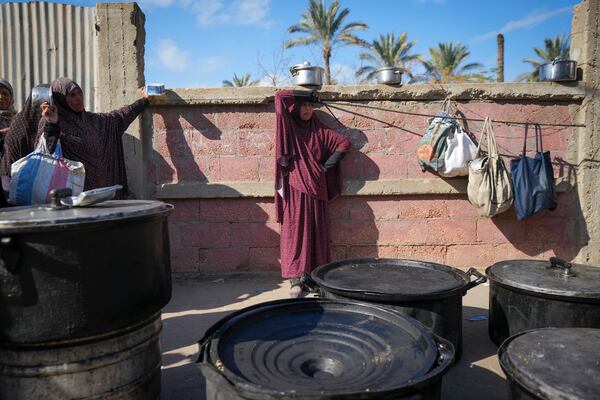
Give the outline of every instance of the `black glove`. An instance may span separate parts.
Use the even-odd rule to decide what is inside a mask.
[[[323,166],[325,169],[329,169],[333,167],[343,158],[345,153],[336,151],[327,159]]]

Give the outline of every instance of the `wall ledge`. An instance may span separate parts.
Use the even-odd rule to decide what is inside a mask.
[[[362,181],[345,181],[342,196],[376,196],[399,195],[450,195],[467,193],[467,178],[454,178],[452,179],[409,179]],[[189,182],[173,183],[157,185],[154,198],[161,199],[213,198],[272,198],[274,194],[274,181],[265,181],[263,182],[227,182],[211,183]],[[572,189],[575,184],[565,177],[557,178],[555,183],[557,192],[565,192]]]
[[[320,93],[322,100],[329,101],[409,101],[442,100],[448,97],[457,100],[488,100],[523,101],[528,100],[555,102],[559,101],[574,102],[582,102],[585,95],[585,84],[580,82],[559,83],[547,82],[536,82],[534,83],[491,83],[469,84],[408,84],[397,87],[382,85],[334,86],[324,86]],[[153,106],[183,106],[206,105],[246,105],[267,104],[273,101],[276,91],[283,89],[303,89],[299,87],[278,88],[270,87],[245,87],[241,88],[178,88],[167,90],[165,95],[155,98]]]

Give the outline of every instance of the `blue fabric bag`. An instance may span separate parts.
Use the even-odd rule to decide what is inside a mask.
[[[543,149],[541,127],[535,124],[536,146],[536,153],[534,157],[526,157],[526,150],[528,125],[525,126],[525,136],[523,148],[523,152],[520,158],[511,160],[511,171],[514,193],[514,203],[518,220],[523,220],[535,214],[544,209],[554,210],[557,206],[557,199],[554,186],[554,178],[550,155],[549,151],[544,152]]]

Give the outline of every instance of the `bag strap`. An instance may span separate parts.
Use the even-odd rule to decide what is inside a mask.
[[[542,132],[542,129],[540,125],[538,124],[536,124],[534,125],[536,137],[536,152],[543,152]]]
[[[526,150],[528,131],[528,123],[525,123],[524,141],[523,144],[522,157],[525,157],[526,155]],[[536,148],[537,146],[537,127],[536,129]]]
[[[491,157],[493,157],[498,158],[499,156],[495,135],[492,128],[491,120],[487,116],[488,122],[487,128],[488,142],[488,152]]]

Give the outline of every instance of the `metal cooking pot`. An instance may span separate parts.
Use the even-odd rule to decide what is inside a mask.
[[[452,364],[454,356],[453,346],[447,341],[433,335],[417,321],[389,308],[359,302],[317,299],[290,299],[268,302],[249,307],[229,315],[210,328],[200,343],[199,367],[206,380],[206,398],[223,400],[270,399],[357,399],[436,400],[440,398],[442,378]]]
[[[529,400],[588,399],[597,399],[600,392],[600,365],[597,358],[600,353],[600,329],[570,328],[550,328],[530,331],[512,336],[503,343],[498,351],[499,363],[508,379],[510,399]]]
[[[0,322],[0,345],[19,345],[58,342],[71,343],[103,335],[132,325],[159,312],[171,297],[171,285],[169,243],[167,218],[172,206],[156,201],[131,200],[127,201],[108,201],[86,208],[49,209],[45,206],[4,208],[0,213]]]
[[[549,262],[541,260],[510,260],[497,263],[485,270],[490,283],[489,300],[489,336],[498,345],[509,337],[527,330],[550,327],[573,327],[600,328],[600,268],[589,266],[569,263],[553,257]]]
[[[318,267],[311,274],[303,277],[304,281],[323,297],[335,299],[349,299],[366,301],[390,307],[416,319],[427,327],[435,334],[453,343],[456,350],[456,358],[460,358],[462,350],[462,297],[470,289],[486,281],[485,277],[473,268],[466,272],[441,264],[411,260],[393,259],[363,258],[365,259],[345,259]],[[471,281],[473,275],[476,279]]]
[[[52,90],[49,85],[40,85],[32,88],[31,95],[31,99],[33,107],[40,108],[38,107],[46,101],[49,105],[53,105]]]
[[[291,67],[290,71],[294,85],[303,86],[312,88],[316,88],[321,89],[323,82],[323,68],[318,66],[312,66],[307,61],[302,64],[298,64]]]
[[[380,84],[398,85],[401,83],[402,69],[398,67],[383,67],[385,68],[380,68],[376,70],[376,74],[377,82]]]
[[[539,67],[539,81],[575,81],[577,78],[577,65],[576,61],[564,59],[555,59],[553,62],[544,64]]]

